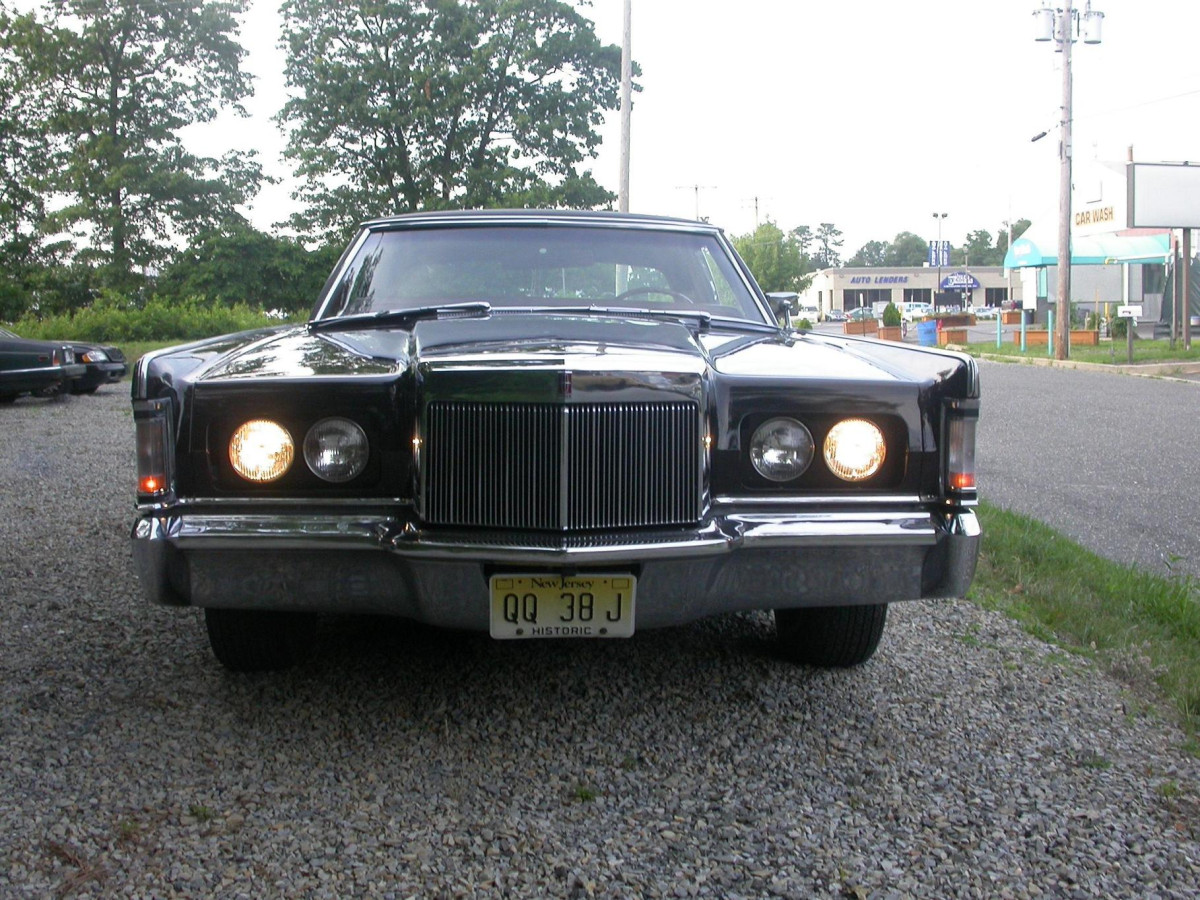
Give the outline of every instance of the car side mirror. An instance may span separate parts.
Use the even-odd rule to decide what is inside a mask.
[[[778,323],[785,326],[790,325],[791,302],[790,298],[777,296],[767,295],[769,305]]]

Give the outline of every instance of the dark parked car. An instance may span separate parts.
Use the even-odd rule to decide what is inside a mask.
[[[115,346],[105,345],[83,344],[71,342],[77,360],[85,365],[85,374],[71,384],[71,392],[77,394],[92,394],[102,385],[118,382],[126,375],[128,368],[124,353]]]
[[[945,351],[791,330],[777,323],[764,296],[720,229],[666,218],[597,213],[488,211],[416,214],[370,222],[361,229],[329,278],[308,323],[227,336],[146,355],[135,367],[132,389],[137,436],[139,516],[133,528],[134,555],[145,591],[158,604],[203,607],[213,652],[235,670],[280,668],[304,657],[318,612],[387,613],[441,626],[488,631],[495,639],[614,638],[727,611],[772,609],[783,655],[808,664],[848,667],[875,652],[891,601],[962,596],[973,577],[978,546],[974,452],[980,381],[972,359]]]
[[[6,329],[0,328],[0,404],[12,403],[21,394],[53,395],[68,390],[73,381],[84,374],[86,367],[76,362],[73,349],[59,342],[28,340],[19,337]]]

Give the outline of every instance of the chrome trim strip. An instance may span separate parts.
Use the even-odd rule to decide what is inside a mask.
[[[974,514],[967,511],[951,516],[913,511],[906,513],[825,513],[788,515],[742,515],[716,519],[696,529],[655,535],[656,540],[638,543],[636,532],[622,543],[587,545],[577,536],[545,536],[542,544],[520,544],[519,540],[500,542],[487,533],[471,533],[467,540],[460,531],[450,539],[421,529],[412,520],[392,515],[197,514],[141,518],[134,530],[135,538],[166,540],[178,549],[335,549],[392,552],[405,557],[486,559],[498,562],[550,562],[633,561],[719,555],[740,548],[931,546],[946,534],[978,537],[979,529]]]
[[[899,506],[912,507],[919,506],[928,500],[918,495],[899,495],[864,494],[860,495],[796,495],[744,496],[717,495],[712,500],[713,509],[757,507],[794,506],[881,506],[894,507]]]

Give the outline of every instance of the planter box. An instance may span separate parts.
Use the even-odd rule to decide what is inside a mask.
[[[1070,330],[1070,344],[1080,346],[1096,346],[1099,342],[1099,330]],[[1044,329],[1031,330],[1026,329],[1026,346],[1048,346],[1048,331]],[[1021,342],[1021,336],[1020,331],[1015,331],[1013,335],[1015,345],[1019,346]]]
[[[878,329],[878,321],[874,319],[860,321],[848,321],[844,323],[844,334],[863,335],[873,335],[877,333]]]
[[[943,329],[950,328],[963,328],[975,325],[975,316],[968,314],[939,315],[937,318]]]
[[[1018,325],[1022,322],[1023,310],[1007,310],[1001,312],[1001,321],[1002,325]]]
[[[967,342],[967,332],[966,328],[948,328],[944,327],[937,332],[939,346],[944,346],[948,344],[965,345]]]
[[[901,326],[882,326],[878,328],[878,338],[882,340],[898,341],[902,341],[902,331]]]

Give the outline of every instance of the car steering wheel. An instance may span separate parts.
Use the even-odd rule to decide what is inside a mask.
[[[639,295],[658,294],[665,294],[690,305],[695,305],[696,301],[683,292],[677,291],[669,288],[657,287],[643,286],[629,289],[618,294],[613,301],[618,301]]]

